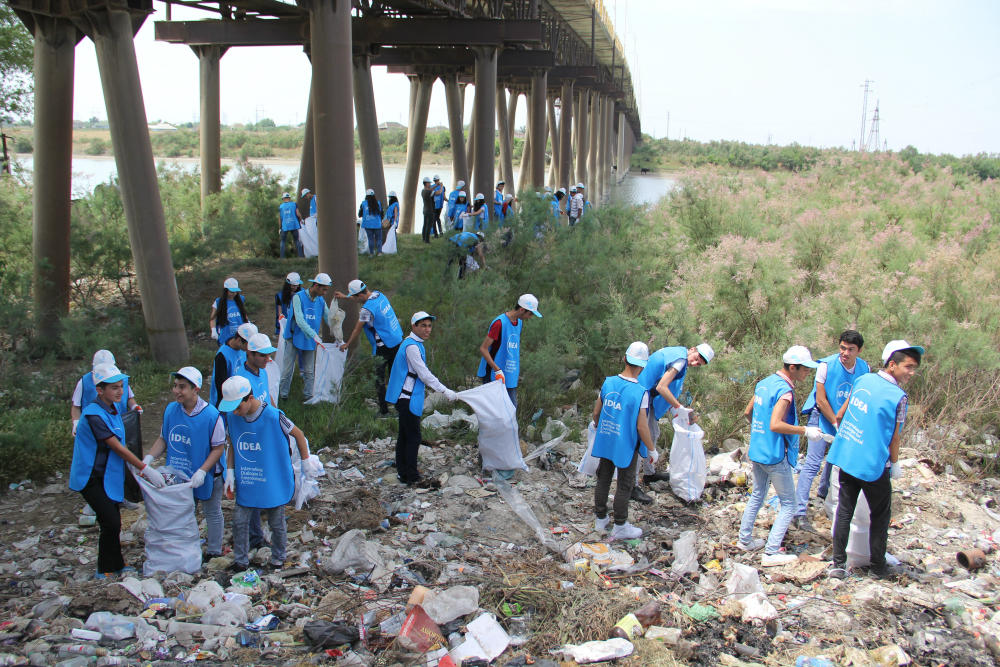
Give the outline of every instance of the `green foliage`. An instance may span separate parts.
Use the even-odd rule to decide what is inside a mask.
[[[766,171],[784,170],[797,172],[809,169],[816,163],[822,153],[819,149],[793,144],[786,146],[760,145],[729,141],[716,141],[705,143],[689,140],[654,139],[645,135],[642,142],[636,146],[631,161],[633,168],[645,167],[659,170],[669,165],[698,166],[709,165],[726,166],[738,169],[760,169]]]
[[[18,153],[33,153],[34,148],[31,139],[27,136],[22,135],[17,137],[14,144],[14,151]]]
[[[87,147],[85,149],[85,153],[88,155],[102,155],[106,153],[108,149],[108,144],[104,140],[97,138],[91,138],[88,143]]]
[[[31,34],[23,25],[11,7],[3,2],[0,6],[0,116],[12,115],[17,116],[24,116],[30,113],[33,105],[33,40]]]

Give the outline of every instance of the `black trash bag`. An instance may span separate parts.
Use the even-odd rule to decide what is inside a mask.
[[[306,623],[303,629],[305,635],[310,644],[315,648],[333,648],[358,641],[360,637],[358,628],[353,624],[346,621],[331,622],[317,620]]]
[[[139,459],[144,458],[143,449],[140,416],[137,410],[129,410],[122,417],[125,433],[125,447]],[[135,503],[143,502],[143,496],[138,483],[132,474],[125,474],[124,495],[125,500]]]

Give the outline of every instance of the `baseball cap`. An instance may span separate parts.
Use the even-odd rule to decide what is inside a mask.
[[[894,352],[902,350],[911,349],[915,351],[922,357],[925,351],[925,350],[922,346],[910,345],[907,341],[900,339],[896,340],[893,340],[887,343],[882,353],[882,359],[883,363],[887,363],[889,358]]]
[[[277,348],[273,347],[267,334],[265,333],[258,333],[253,335],[248,342],[248,351],[264,354],[270,354],[277,351]]]
[[[329,286],[333,283],[330,277],[327,273],[320,272],[310,281],[316,284],[327,286]]]
[[[282,198],[291,198],[291,194],[287,192],[285,192],[284,194],[283,192]]]
[[[440,176],[437,174],[436,173],[433,177],[434,182],[435,181],[439,181],[440,180]]]
[[[505,185],[505,181],[503,180],[499,180],[497,183],[498,187],[500,185]]]
[[[476,232],[475,234],[480,241],[485,240],[485,234],[482,232]]]
[[[793,364],[802,365],[811,368],[817,368],[819,364],[812,359],[810,351],[805,346],[799,345],[793,345],[785,352],[782,358],[783,363],[788,364]]]
[[[538,311],[538,307],[539,303],[537,297],[529,293],[521,295],[518,300],[518,306],[522,307],[541,319],[542,315]]]
[[[365,283],[358,279],[356,279],[349,282],[348,287],[348,296],[353,296],[365,291],[366,287]]]
[[[114,383],[128,378],[128,376],[120,371],[114,364],[102,364],[93,369],[93,377],[95,384],[108,383]]]
[[[641,367],[646,367],[649,356],[648,346],[644,343],[640,341],[635,341],[629,345],[625,353],[626,361],[630,364]]]
[[[430,177],[424,176],[422,180],[423,183],[430,183],[431,181]]]
[[[366,192],[366,196],[373,196],[375,195],[375,191],[372,189],[367,189]]]
[[[577,189],[576,186],[570,186],[569,191],[572,192],[576,192]]]
[[[514,196],[511,194],[507,194],[503,197],[505,201],[509,201],[513,200]]]
[[[300,275],[296,272],[291,272],[287,274],[286,279],[287,282],[293,285],[301,285],[302,281]]]
[[[566,189],[562,187],[561,187],[556,191],[565,194],[567,193]]]
[[[190,366],[179,368],[179,370],[170,374],[174,377],[180,377],[188,381],[197,388],[201,388],[203,381],[203,377],[201,373],[197,368]]]
[[[427,319],[436,320],[436,316],[431,315],[425,311],[417,311],[411,318],[411,325],[414,325],[422,320]]]
[[[706,364],[710,362],[714,357],[715,355],[713,348],[707,343],[703,343],[696,346],[696,349],[705,361]]]
[[[456,185],[457,188],[460,189],[466,185],[466,182],[463,180],[459,180]]]
[[[252,389],[249,380],[243,376],[235,375],[228,378],[222,385],[222,399],[217,407],[220,412],[230,412],[241,403],[243,398],[251,393]]]
[[[390,190],[388,194],[388,197],[397,197],[397,195],[396,191],[392,190]]]
[[[583,183],[578,183],[575,187],[579,190],[585,189],[585,187]]]
[[[477,193],[475,196],[475,200],[485,200],[485,196],[481,193]]]
[[[237,329],[237,334],[246,341],[249,341],[251,337],[258,333],[258,329],[256,325],[247,321],[246,323],[240,324]]]
[[[458,197],[467,197],[467,193],[463,190],[458,192]]]
[[[308,188],[303,188],[301,191],[301,196],[304,196],[310,193],[312,191]]]
[[[237,279],[233,277],[228,277],[224,282],[224,288],[232,292],[241,292]]]
[[[116,361],[114,355],[109,350],[101,349],[94,353],[92,361],[92,369],[93,369],[101,365],[115,365]]]

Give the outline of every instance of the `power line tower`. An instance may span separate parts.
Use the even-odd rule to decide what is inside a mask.
[[[863,106],[861,118],[861,127],[860,136],[858,144],[858,148],[860,152],[865,152],[865,130],[867,115],[867,102],[873,81],[866,79],[864,82]]]
[[[871,125],[867,141],[867,150],[877,152],[881,149],[880,132],[879,100],[877,100],[871,123]]]

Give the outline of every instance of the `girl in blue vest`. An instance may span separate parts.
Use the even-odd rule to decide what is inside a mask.
[[[214,359],[210,387],[209,403],[216,407],[221,399],[221,387],[225,380],[234,375],[246,360],[246,350],[249,339],[258,332],[257,328],[254,324],[247,322],[237,327],[237,334],[229,339],[226,344],[220,347]]]
[[[210,334],[213,339],[218,341],[220,347],[224,345],[235,333],[238,326],[243,323],[249,322],[238,281],[231,276],[225,280],[222,295],[213,302],[210,320]]]
[[[464,221],[463,214],[465,214],[468,208],[468,203],[466,191],[461,191],[457,193],[455,202],[450,208],[448,218],[451,223],[453,230],[462,231],[464,226]]]
[[[493,199],[493,204],[494,216],[498,221],[502,221],[504,217],[503,205],[504,201],[504,193],[505,181],[502,180],[497,183]]]
[[[232,570],[245,571],[249,565],[250,534],[249,529],[250,518],[254,510],[268,512],[268,521],[272,534],[270,567],[281,568],[286,557],[287,539],[284,505],[292,500],[295,485],[290,450],[291,438],[296,441],[304,472],[315,473],[309,460],[308,444],[303,433],[277,408],[263,403],[254,396],[249,382],[244,377],[234,376],[223,385],[223,399],[219,406],[220,411],[227,414],[226,424],[230,442],[224,486],[225,493],[236,495],[232,525],[234,546]]]
[[[383,234],[382,242],[384,243],[390,233],[394,233],[398,228],[400,213],[400,208],[396,192],[391,190],[388,194],[388,204],[385,215],[385,219],[388,223],[388,226]],[[398,238],[397,240],[397,252],[398,250]]]
[[[285,192],[282,196],[282,202],[279,206],[280,234],[279,252],[280,258],[285,258],[285,249],[287,237],[291,234],[293,241],[296,254],[300,257],[304,257],[304,251],[299,239],[299,231],[302,225],[301,214],[299,213],[297,204],[292,201],[290,193]]]
[[[817,437],[818,427],[798,426],[794,398],[794,384],[805,380],[817,365],[806,346],[794,345],[783,354],[783,368],[757,383],[753,397],[746,406],[744,414],[751,426],[750,442],[748,456],[752,464],[753,490],[742,517],[739,533],[738,547],[745,552],[766,548],[762,566],[782,564],[785,559],[793,561],[795,557],[780,554],[781,545],[795,510],[795,495],[793,469],[797,464],[799,436]],[[752,538],[753,528],[757,515],[765,500],[768,489],[772,484],[780,502],[780,509],[770,531],[767,541]]]
[[[92,360],[92,371],[84,374],[76,385],[71,400],[72,435],[76,436],[76,431],[84,408],[97,399],[96,384],[94,379],[93,370],[102,365],[116,365],[115,356],[108,350],[102,349],[95,352]],[[123,380],[123,393],[122,398],[117,407],[119,414],[123,415],[130,410],[136,410],[141,414],[143,409],[137,403],[127,378]]]
[[[361,226],[365,231],[368,243],[368,255],[373,257],[381,253],[382,224],[383,214],[381,204],[377,199],[373,189],[367,189],[365,198],[359,205],[358,216],[361,220]]]
[[[279,399],[287,398],[292,378],[296,356],[298,356],[303,383],[303,400],[307,401],[312,398],[316,347],[323,344],[321,333],[324,320],[334,330],[332,316],[335,311],[326,304],[325,295],[333,281],[327,273],[318,273],[312,281],[308,290],[301,290],[292,298],[292,315],[286,325],[284,337],[291,345],[293,349],[289,351],[287,344],[283,358],[279,386]]]
[[[435,236],[439,236],[442,232],[441,212],[444,206],[446,194],[446,189],[441,180],[439,175],[433,175],[432,193],[434,205],[435,217]]]
[[[224,527],[224,522],[221,504],[223,491],[223,475],[226,461],[222,458],[226,440],[225,426],[219,411],[198,395],[203,379],[202,375],[196,368],[188,366],[173,373],[172,392],[175,400],[165,408],[160,434],[143,461],[147,465],[166,452],[166,465],[188,474],[196,505],[200,503],[207,528],[203,560],[221,556]]]
[[[446,213],[446,217],[449,221],[453,221],[453,212],[454,206],[460,194],[464,195],[463,189],[465,186],[465,181],[459,180],[454,190],[448,195]]]
[[[882,354],[884,367],[876,373],[869,373],[857,379],[853,384],[839,428],[831,446],[828,458],[832,464],[839,467],[839,494],[833,534],[833,560],[829,577],[846,578],[846,551],[851,525],[859,494],[863,492],[870,509],[869,545],[872,575],[880,579],[900,573],[897,566],[888,566],[886,562],[887,535],[891,517],[891,480],[901,476],[898,461],[901,431],[905,422],[908,400],[902,387],[910,381],[919,367],[924,353],[924,347],[911,345],[904,340],[894,340],[886,345]]]
[[[435,317],[422,310],[411,316],[411,333],[399,346],[399,352],[393,361],[385,400],[396,407],[399,417],[399,427],[396,448],[396,468],[400,482],[409,486],[426,485],[418,469],[418,451],[421,441],[421,423],[426,387],[444,394],[447,400],[452,402],[457,399],[457,394],[443,385],[427,368],[424,343],[431,334]]]
[[[132,465],[153,486],[159,488],[165,484],[161,474],[140,460],[124,446],[124,426],[117,406],[123,398],[125,376],[115,365],[101,365],[93,370],[97,399],[84,408],[75,436],[69,483],[69,488],[80,493],[95,513],[100,530],[95,578],[104,579],[108,573],[124,574],[136,571],[134,567],[126,567],[122,556],[119,536],[121,528],[119,504],[124,498],[125,463]]]
[[[482,231],[486,229],[488,222],[488,211],[484,195],[481,193],[477,193],[473,202],[471,209],[465,214],[467,219],[463,223],[465,231]],[[469,230],[470,218],[473,225],[473,229]]]
[[[481,357],[477,371],[477,375],[484,384],[496,380],[503,382],[513,405],[517,407],[517,390],[519,379],[521,334],[525,320],[543,317],[538,310],[539,302],[533,294],[524,294],[519,297],[514,309],[504,312],[493,319],[486,335],[478,350]]]
[[[560,216],[567,215],[567,212],[563,210],[563,206],[562,202],[566,199],[566,191],[564,188],[560,188],[556,191],[555,195],[551,200],[551,205],[553,216],[557,222],[560,220]]]
[[[608,513],[607,501],[612,479],[617,469],[618,479],[613,507],[614,525],[610,534],[611,540],[640,538],[643,530],[628,523],[628,505],[635,480],[638,459],[647,455],[653,446],[648,427],[647,412],[649,395],[636,379],[649,358],[648,346],[638,341],[629,345],[624,358],[626,368],[618,375],[605,378],[592,413],[591,427],[595,433],[591,454],[600,460],[597,470],[595,492],[595,531],[605,531],[611,519]]]
[[[292,298],[301,288],[302,282],[300,275],[296,272],[290,272],[286,277],[281,290],[275,294],[275,335],[280,335],[280,320],[289,318]]]
[[[813,388],[802,408],[802,414],[808,416],[808,425],[819,427],[827,437],[808,441],[807,455],[799,471],[796,490],[797,508],[793,523],[800,529],[810,532],[816,532],[806,516],[811,485],[822,465],[823,469],[817,496],[825,499],[828,489],[831,464],[823,465],[829,440],[837,432],[842,414],[846,407],[847,399],[855,380],[870,372],[868,364],[858,356],[864,344],[863,336],[855,330],[846,330],[839,337],[839,352],[819,360]]]

